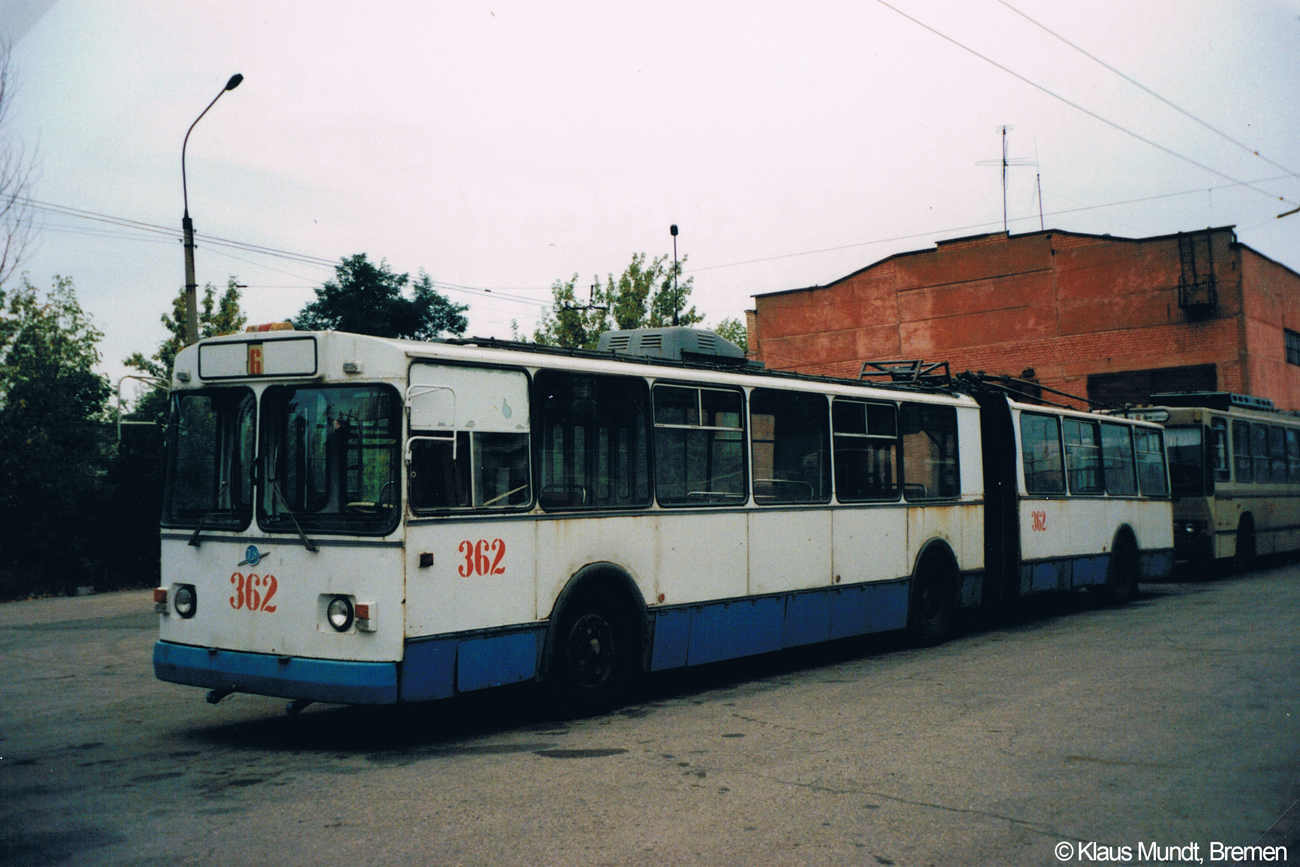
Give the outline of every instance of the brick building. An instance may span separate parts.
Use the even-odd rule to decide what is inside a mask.
[[[1014,236],[998,233],[938,242],[936,248],[894,255],[827,285],[759,295],[748,322],[751,353],[770,368],[856,378],[863,362],[915,358],[949,362],[953,371],[974,370],[1031,378],[1048,387],[1112,404],[1144,402],[1148,395],[1162,391],[1221,390],[1272,398],[1280,409],[1300,410],[1300,275],[1237,241],[1232,226],[1142,239],[1090,235],[1053,230]]]

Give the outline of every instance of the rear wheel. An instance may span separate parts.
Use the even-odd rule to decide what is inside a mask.
[[[944,557],[936,552],[926,555],[918,566],[913,587],[909,630],[915,642],[925,646],[939,644],[947,638],[954,620],[954,607],[952,569]]]

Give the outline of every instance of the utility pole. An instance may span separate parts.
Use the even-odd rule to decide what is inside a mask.
[[[674,256],[673,279],[673,326],[679,325],[679,310],[681,301],[678,286],[678,268],[677,245],[678,226],[675,224],[670,225],[670,233],[673,239],[673,252]]]
[[[237,87],[243,80],[242,74],[236,74],[230,78],[225,86],[193,122],[186,134],[182,149],[182,176],[184,207],[182,225],[184,236],[186,283],[185,308],[185,344],[190,345],[198,340],[197,301],[197,283],[195,274],[193,224],[188,211],[188,201],[185,158],[189,135],[198,122],[224,93]]]

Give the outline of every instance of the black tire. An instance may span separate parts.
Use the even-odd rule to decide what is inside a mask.
[[[955,615],[954,591],[951,566],[940,553],[928,553],[922,559],[916,571],[911,597],[909,628],[913,641],[922,646],[936,645],[946,640],[952,628]]]
[[[581,714],[599,712],[614,706],[626,695],[638,669],[638,649],[631,616],[613,600],[600,593],[585,592],[567,602],[557,624],[551,668],[555,696],[567,712]]]
[[[1105,601],[1112,605],[1125,605],[1136,595],[1138,588],[1138,560],[1136,546],[1128,536],[1121,536],[1113,546],[1104,593]]]
[[[1249,571],[1254,567],[1256,555],[1256,538],[1253,520],[1248,516],[1242,516],[1237,532],[1235,553],[1232,562],[1232,571],[1237,574]]]

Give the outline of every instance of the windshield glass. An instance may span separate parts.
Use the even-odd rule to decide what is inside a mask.
[[[401,401],[395,389],[382,386],[273,386],[263,394],[262,454],[266,476],[258,504],[259,524],[267,531],[297,532],[295,521],[306,532],[386,534],[394,528],[399,517],[400,487],[398,475]]]
[[[1204,481],[1205,475],[1202,430],[1199,426],[1167,428],[1166,433],[1166,442],[1170,463],[1170,473],[1172,485],[1172,491],[1175,496],[1195,496],[1204,494]]]
[[[254,460],[255,403],[252,391],[244,387],[173,393],[168,431],[167,476],[162,523],[171,526],[203,526],[214,529],[242,529],[249,524],[252,501],[252,468]]]

